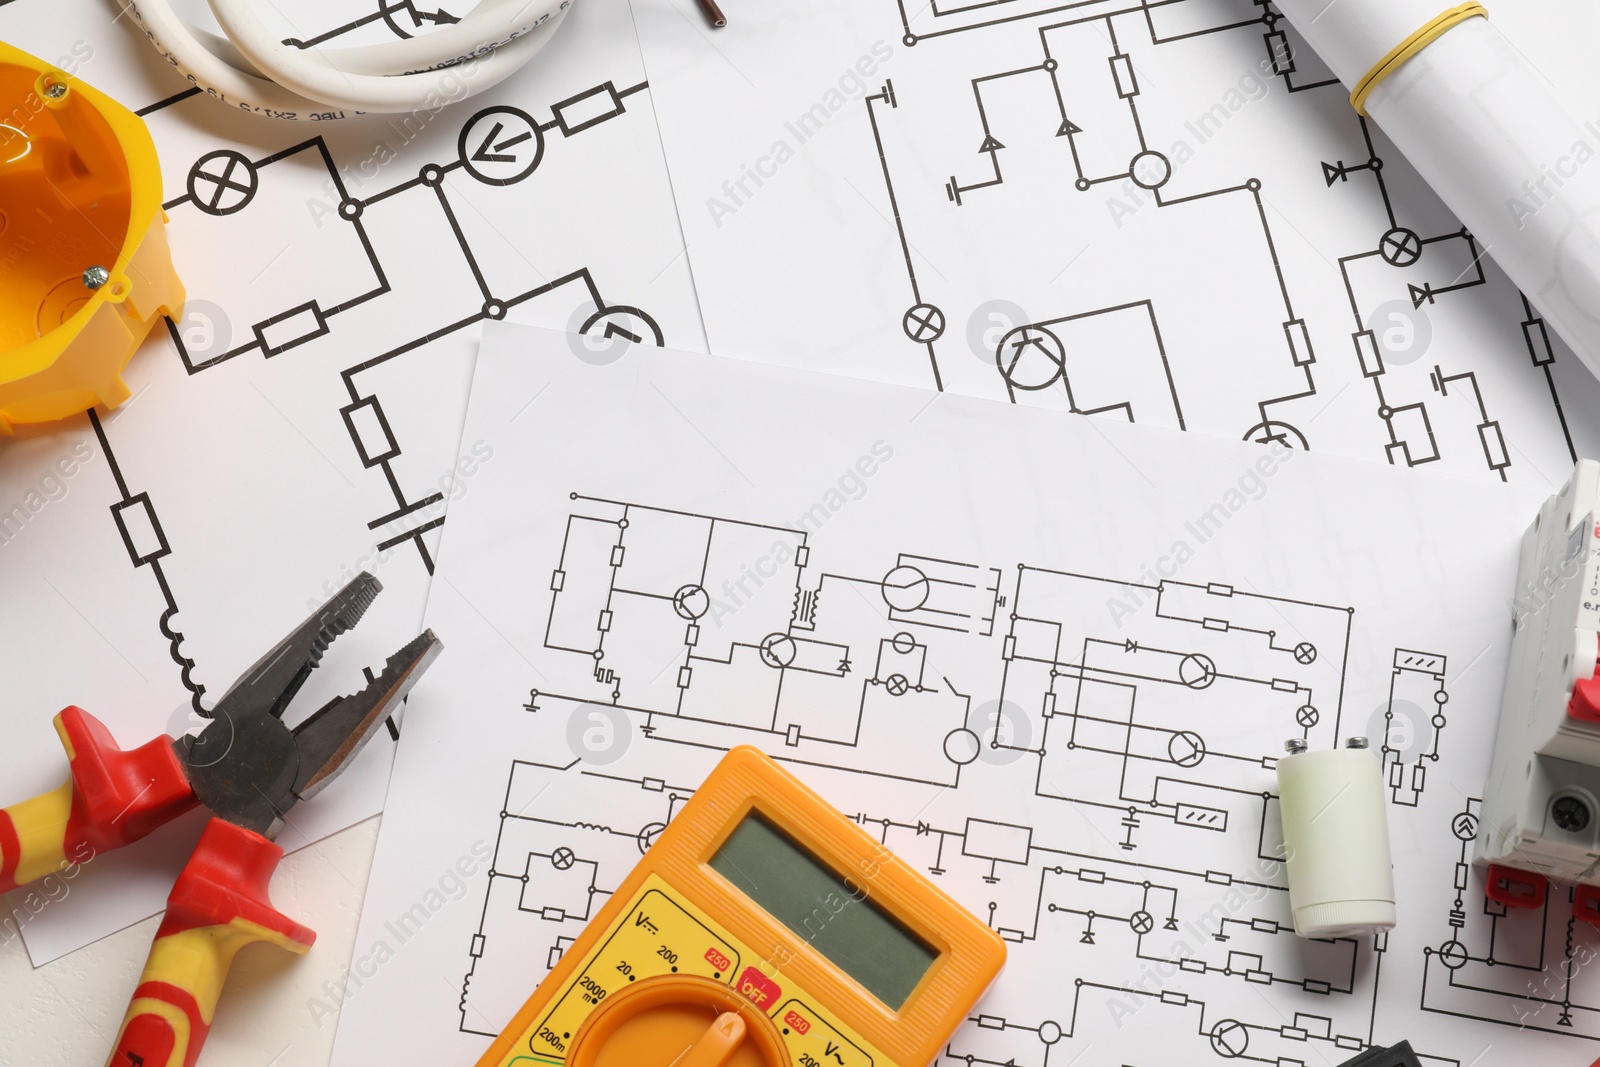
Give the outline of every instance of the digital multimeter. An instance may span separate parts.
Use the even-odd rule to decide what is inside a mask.
[[[757,749],[746,746],[729,751],[481,1059],[477,1067],[720,1067],[922,1067],[933,1060],[1002,967],[1006,947],[994,932]]]

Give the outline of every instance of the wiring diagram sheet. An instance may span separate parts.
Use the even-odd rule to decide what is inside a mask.
[[[1281,446],[1180,439],[1172,432],[717,357],[635,350],[604,366],[572,358],[558,334],[500,325],[486,332],[465,436],[491,443],[497,457],[453,511],[426,617],[450,647],[411,698],[348,982],[328,985],[311,1009],[339,1024],[334,1064],[473,1061],[561,956],[727,748],[756,744],[1006,938],[1010,959],[998,982],[940,1056],[938,1064],[1333,1064],[1375,1044],[1410,1040],[1429,1066],[1573,1060],[1600,1035],[1600,992],[1577,965],[1598,941],[1558,891],[1545,911],[1508,914],[1486,901],[1469,857],[1500,692],[1517,536],[1544,493],[1532,487],[1411,474]],[[1321,749],[1367,734],[1383,761],[1401,924],[1386,936],[1303,942],[1291,932],[1273,767],[1289,737]]]
[[[634,6],[712,351],[1171,428],[1539,484],[1561,484],[1573,459],[1600,445],[1600,387],[1373,123],[1353,112],[1345,91],[1267,0],[996,0],[838,0],[740,10],[736,31],[710,36],[696,23],[694,0],[642,0]],[[1532,174],[1526,210],[1549,200],[1553,178]]]
[[[417,632],[446,510],[495,459],[485,443],[459,440],[481,322],[507,318],[570,331],[574,350],[592,356],[626,345],[704,346],[630,10],[623,0],[588,0],[565,21],[560,46],[482,96],[416,112],[335,122],[274,122],[219,107],[161,61],[125,10],[98,0],[15,0],[0,7],[0,36],[102,89],[144,116],[160,153],[173,258],[190,296],[182,320],[161,324],[128,368],[129,402],[0,444],[0,556],[9,607],[0,629],[0,672],[8,681],[0,775],[18,797],[57,787],[67,767],[49,717],[73,702],[102,718],[124,746],[197,728],[230,681],[319,602],[364,568],[386,585],[368,620],[330,660],[299,701],[301,715],[365,683],[362,675]],[[199,815],[151,843],[72,868],[70,881],[11,894],[7,936],[19,928],[35,963],[46,962],[158,910],[200,827]],[[443,7],[344,0],[269,5],[285,37],[307,47],[397,40],[456,18]],[[400,723],[392,721],[337,786],[297,812],[279,842],[291,850],[379,811]],[[69,891],[71,908],[51,905]]]

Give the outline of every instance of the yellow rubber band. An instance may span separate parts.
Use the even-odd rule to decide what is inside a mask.
[[[1462,22],[1475,17],[1488,18],[1488,11],[1481,2],[1469,2],[1445,11],[1421,27],[1384,56],[1358,83],[1350,94],[1350,104],[1362,117],[1367,114],[1365,104],[1371,93],[1395,70],[1449,30]]]

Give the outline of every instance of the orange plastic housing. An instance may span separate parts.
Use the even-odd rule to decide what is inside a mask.
[[[668,967],[673,975],[696,974],[722,982],[733,996],[749,1000],[781,1028],[794,1064],[824,1063],[829,1067],[922,1067],[934,1059],[1003,966],[1005,943],[987,926],[758,749],[742,745],[727,754],[561,958],[484,1056],[477,1067],[581,1066],[589,1052],[556,1043],[584,1036],[572,1020],[630,988],[621,971],[647,982]],[[754,811],[938,954],[899,1009],[889,1007],[712,868],[711,862],[731,833]],[[677,1030],[659,1034],[661,1048],[682,1036]],[[824,1058],[829,1047],[843,1054]]]
[[[707,978],[669,974],[650,978],[625,988],[598,1004],[573,1036],[565,1067],[701,1067],[711,1062],[720,1067],[786,1067],[791,1062],[778,1027],[752,1002],[725,984]]]
[[[186,294],[173,269],[164,226],[159,165],[154,145],[143,120],[103,94],[26,53],[0,42],[0,433],[11,433],[16,424],[52,421],[100,404],[114,408],[130,395],[120,373],[161,315],[180,315]]]

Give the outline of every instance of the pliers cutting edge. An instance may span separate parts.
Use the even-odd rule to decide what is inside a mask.
[[[121,751],[104,725],[79,707],[68,707],[53,720],[69,760],[71,779],[59,789],[0,810],[0,893],[140,838],[199,804],[213,815],[169,896],[167,906],[107,1067],[193,1067],[211,1024],[223,983],[234,955],[247,944],[264,941],[301,955],[311,947],[316,933],[273,909],[267,888],[283,850],[273,842],[293,804],[314,796],[347,766],[443,648],[431,631],[425,631],[393,655],[367,686],[354,695],[336,698],[291,730],[281,721],[284,712],[336,636],[354,627],[382,588],[375,577],[363,572],[253,665],[218,701],[209,724],[196,735],[174,739],[159,737],[133,750]]]

